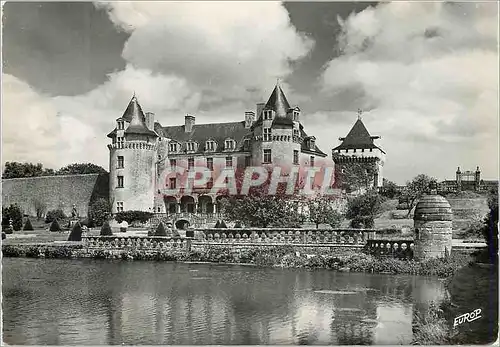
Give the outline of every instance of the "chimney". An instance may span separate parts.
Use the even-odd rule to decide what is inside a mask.
[[[195,116],[187,114],[185,117],[185,132],[189,133],[190,131],[191,133],[195,124]]]
[[[154,113],[150,112],[146,112],[145,115],[145,119],[146,125],[149,130],[153,130],[154,132]]]
[[[256,106],[256,116],[257,118],[261,116],[262,111],[265,106],[265,103],[258,103]]]
[[[255,120],[255,113],[252,111],[248,111],[246,112],[245,113],[245,128],[250,128]]]

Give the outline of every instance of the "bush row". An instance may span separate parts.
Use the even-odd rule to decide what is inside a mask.
[[[139,250],[127,251],[93,250],[87,253],[80,254],[81,245],[71,245],[58,247],[38,246],[23,246],[4,245],[2,254],[7,257],[23,257],[70,258],[78,255],[98,259],[150,260],[167,261],[193,261],[223,263],[247,263],[265,267],[324,269],[359,272],[422,275],[445,277],[450,277],[457,270],[471,261],[469,255],[459,254],[453,254],[447,258],[426,260],[422,262],[402,260],[390,258],[381,259],[365,254],[356,254],[340,256],[332,255],[330,251],[311,255],[300,254],[291,246],[280,246],[268,248],[237,249],[229,247],[207,247],[201,250],[194,250],[187,252],[180,250],[167,250],[161,251]]]

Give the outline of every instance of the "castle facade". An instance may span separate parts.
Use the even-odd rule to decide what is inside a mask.
[[[110,153],[109,177],[110,200],[113,213],[129,210],[139,210],[160,213],[217,213],[220,207],[219,202],[222,196],[213,190],[214,180],[223,170],[250,167],[280,167],[286,173],[295,167],[324,169],[328,167],[346,173],[353,163],[377,163],[370,182],[363,183],[373,186],[381,185],[382,180],[383,152],[378,146],[367,146],[367,141],[373,143],[373,138],[359,130],[360,126],[367,133],[366,129],[359,119],[341,145],[335,149],[332,159],[317,147],[315,137],[306,133],[301,121],[301,109],[290,105],[281,87],[277,84],[267,102],[256,104],[256,111],[246,111],[241,121],[222,123],[196,124],[195,116],[186,114],[184,125],[164,126],[155,121],[153,113],[143,111],[134,94],[123,115],[116,120],[116,127],[108,136],[112,142],[108,146]],[[211,172],[204,185],[198,187],[192,183],[196,178],[188,174],[201,167]],[[375,161],[375,153],[380,156]]]

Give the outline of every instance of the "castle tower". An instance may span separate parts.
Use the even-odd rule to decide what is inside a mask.
[[[341,144],[332,150],[332,157],[335,164],[335,185],[348,193],[359,192],[375,187],[381,187],[383,182],[383,169],[386,154],[382,148],[374,143],[374,140],[380,139],[380,137],[370,135],[360,117],[361,111],[359,111],[358,119],[348,134],[345,138],[339,138]]]
[[[253,165],[268,164],[274,166],[279,166],[284,170],[288,170],[291,166],[300,164],[298,162],[301,150],[300,125],[299,121],[300,111],[298,107],[292,108],[278,82],[265,105],[258,104],[258,108],[257,120],[252,127],[255,140],[252,145],[253,161]]]
[[[118,118],[116,128],[108,135],[112,140],[112,144],[108,145],[110,152],[110,201],[112,205],[112,213],[130,210],[152,211],[153,207],[155,183],[155,168],[158,136],[154,130],[147,127],[146,122],[150,125],[154,124],[153,114],[149,113],[145,116],[134,94],[122,117]]]

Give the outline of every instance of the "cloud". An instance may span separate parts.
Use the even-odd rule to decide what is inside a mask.
[[[458,165],[470,167],[481,165],[485,174],[490,177],[496,177],[498,164],[498,60],[497,43],[498,3],[439,3],[391,2],[368,8],[343,20],[339,19],[342,29],[338,39],[342,54],[327,63],[321,79],[323,92],[328,95],[335,95],[347,89],[358,89],[362,91],[361,105],[371,110],[363,116],[373,124],[371,131],[389,135],[384,140],[388,153],[387,171],[410,179],[417,173],[411,166],[406,169],[397,166],[410,161],[419,162],[418,170],[445,178]]]
[[[4,103],[2,107],[3,123],[3,161],[23,161],[42,162],[45,166],[57,168],[75,162],[93,162],[107,168],[108,161],[106,144],[109,142],[105,135],[113,129],[115,119],[122,115],[134,91],[145,106],[143,110],[158,113],[167,113],[195,106],[199,101],[199,95],[191,92],[184,79],[153,74],[150,70],[139,70],[127,65],[125,70],[110,75],[106,83],[86,94],[71,97],[65,96],[50,97],[42,94],[14,76],[3,74],[3,97]]]
[[[145,68],[168,75],[174,74],[184,78],[202,93],[210,95],[213,102],[230,101],[245,99],[252,103],[259,101],[263,97],[269,97],[262,93],[275,84],[277,78],[284,78],[292,72],[291,63],[304,57],[312,50],[314,41],[297,32],[291,23],[286,9],[278,2],[219,3],[209,2],[184,3],[160,2],[114,2],[97,5],[107,9],[113,22],[119,27],[130,32],[130,37],[123,50],[123,58],[136,67]]]

